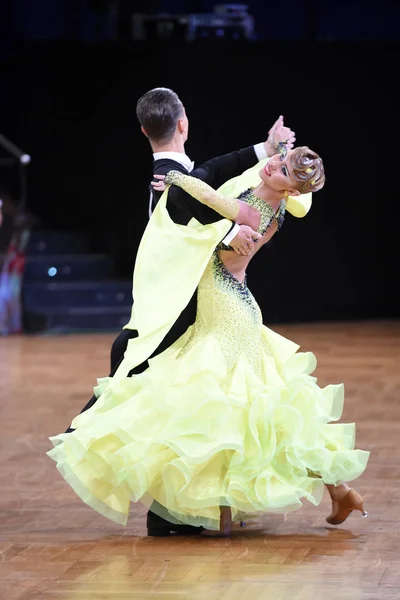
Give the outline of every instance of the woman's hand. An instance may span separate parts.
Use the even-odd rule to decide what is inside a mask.
[[[284,125],[284,119],[282,114],[273,125],[269,131],[269,135],[268,138],[264,144],[268,157],[270,157],[277,154],[277,146],[279,142],[283,142],[288,150],[292,149],[296,140],[295,133],[294,131]]]
[[[151,184],[152,185],[154,190],[161,192],[165,191],[167,185],[164,183],[165,175],[158,175],[154,174],[153,177],[159,181],[152,181]]]

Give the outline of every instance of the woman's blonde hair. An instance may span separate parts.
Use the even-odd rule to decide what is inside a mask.
[[[306,146],[302,146],[294,149],[290,156],[290,162],[293,173],[293,177],[300,183],[298,189],[302,194],[310,192],[315,192],[319,190],[324,186],[325,180],[325,174],[322,160],[318,154],[311,150]]]

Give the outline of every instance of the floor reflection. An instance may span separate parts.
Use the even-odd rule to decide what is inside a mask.
[[[129,597],[139,597],[143,599],[166,596],[170,599],[243,600],[263,599],[278,600],[362,600],[362,590],[365,583],[365,568],[357,570],[357,566],[349,560],[343,560],[348,552],[350,559],[353,552],[359,554],[358,536],[349,531],[321,528],[317,533],[301,535],[266,535],[256,530],[246,532],[228,539],[201,540],[169,538],[167,542],[149,538],[126,538],[104,541],[90,552],[86,558],[91,563],[86,570],[77,575],[66,596],[66,600],[125,600]]]

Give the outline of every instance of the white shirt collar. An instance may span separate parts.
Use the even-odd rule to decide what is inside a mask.
[[[170,159],[175,161],[179,163],[186,168],[189,172],[193,170],[194,164],[186,154],[177,152],[170,151],[165,151],[163,152],[158,152],[153,154],[154,161],[162,159]]]

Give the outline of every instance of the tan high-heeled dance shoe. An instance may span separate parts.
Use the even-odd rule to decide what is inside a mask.
[[[329,524],[336,525],[343,523],[353,510],[359,510],[363,517],[367,517],[368,513],[364,509],[362,496],[351,487],[341,499],[332,499],[332,514],[325,519]]]
[[[233,522],[231,518],[231,512],[230,507],[225,506],[220,508],[220,529],[218,530],[203,529],[200,535],[207,537],[227,537],[231,534]]]

